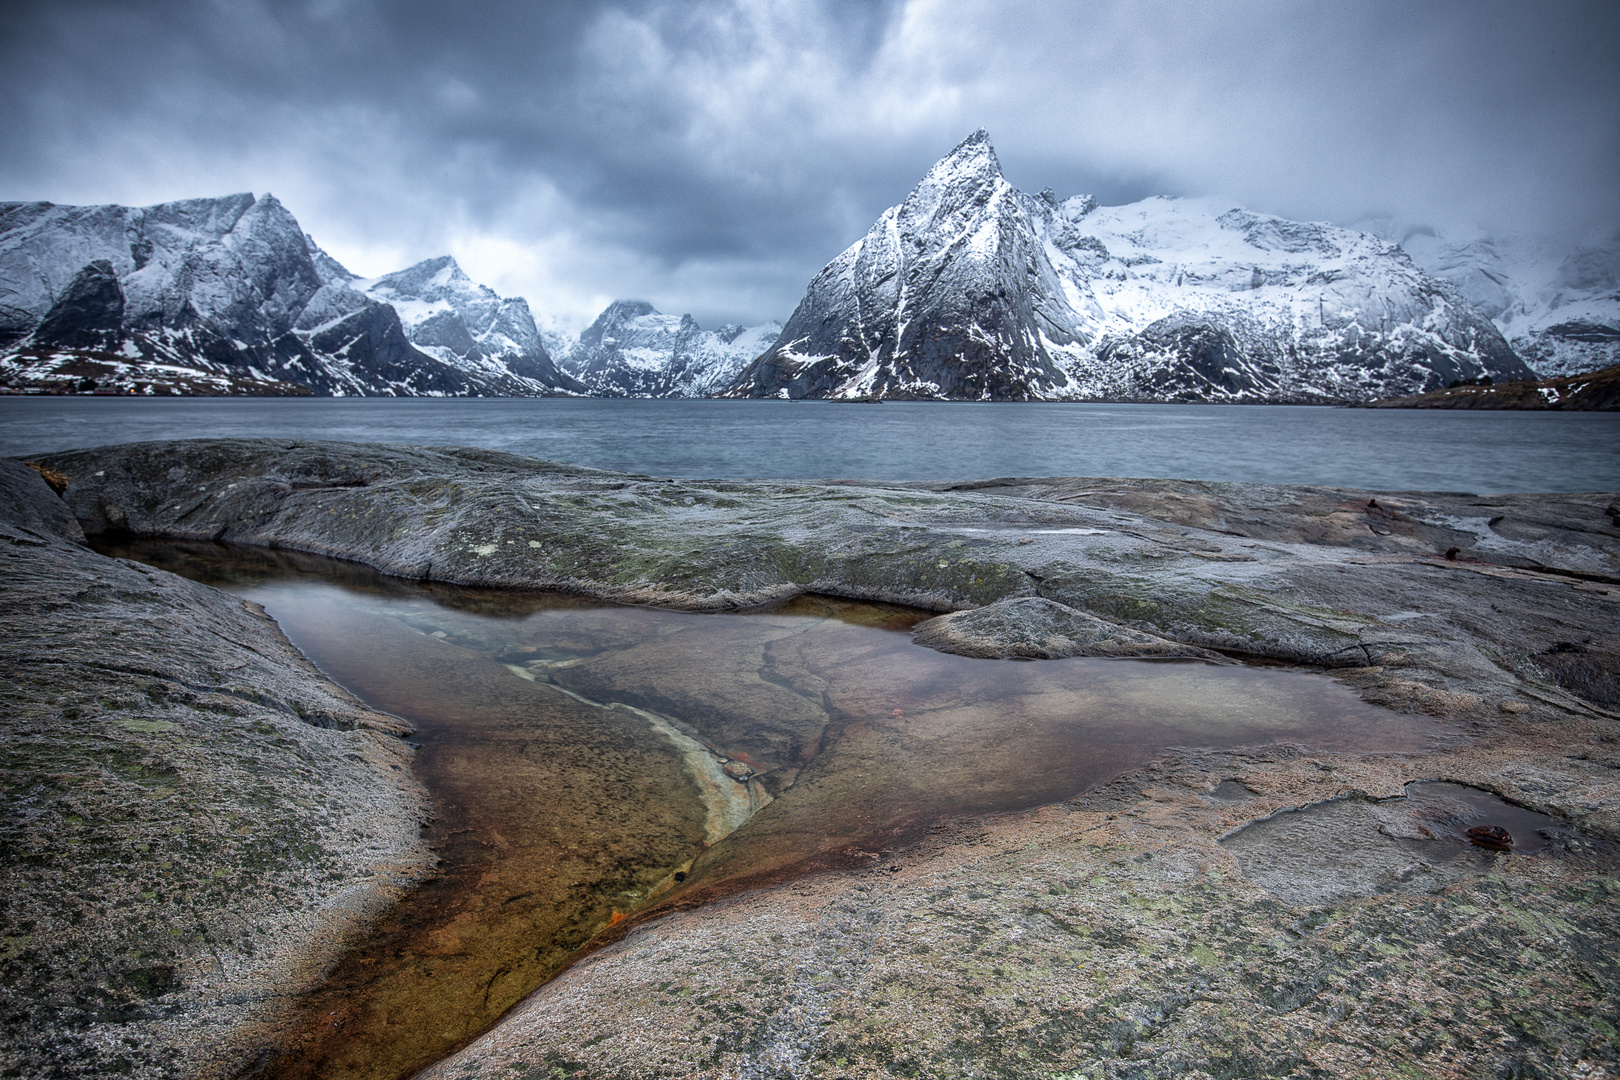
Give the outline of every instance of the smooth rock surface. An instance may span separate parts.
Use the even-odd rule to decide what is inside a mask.
[[[1057,602],[1038,597],[1005,599],[984,607],[937,617],[915,627],[913,641],[939,651],[983,658],[1055,659],[1069,656],[1222,659],[1219,654],[1113,624]]]
[[[481,451],[255,440],[154,443],[50,455],[41,462],[70,478],[66,499],[87,531],[240,541],[340,555],[408,576],[490,586],[549,588],[697,610],[739,609],[813,591],[956,612],[1034,596],[1138,633],[1235,656],[1326,667],[1363,699],[1435,726],[1430,752],[1309,753],[1283,743],[1217,752],[1191,744],[1056,807],[946,826],[908,850],[868,851],[868,865],[635,915],[607,931],[600,947],[429,1077],[1110,1076],[1614,1075],[1620,990],[1612,844],[1619,835],[1620,545],[1610,494],[1490,496],[1091,478],[1005,478],[962,484],[692,482],[605,473]],[[1296,834],[1264,821],[1333,799],[1352,807],[1402,796],[1408,783],[1440,779],[1471,786],[1559,819],[1591,844],[1478,858],[1424,886],[1379,871],[1348,892],[1333,891],[1334,852],[1389,850],[1384,817],[1357,814]],[[785,723],[779,758],[792,761],[814,724]]]
[[[402,723],[367,709],[321,675],[260,611],[226,594],[141,565],[104,558],[83,547],[78,525],[37,472],[0,460],[0,789],[0,879],[0,1072],[16,1076],[229,1077],[273,1044],[292,1011],[292,996],[316,984],[357,932],[427,870],[428,853],[417,834],[427,803],[410,770]]]
[[[1522,727],[1513,765],[1467,749],[1436,761],[1332,760],[1277,751],[1183,757],[1137,773],[1069,804],[1020,815],[961,822],[863,871],[827,875],[743,895],[646,923],[548,984],[483,1038],[421,1075],[421,1080],[491,1080],[533,1076],[588,1076],[602,1080],[915,1076],[1025,1078],[1615,1076],[1617,1051],[1611,1034],[1620,1006],[1614,843],[1555,854],[1481,856],[1457,845],[1457,872],[1317,903],[1249,879],[1245,862],[1264,855],[1261,844],[1235,856],[1220,839],[1246,824],[1317,800],[1399,796],[1414,771],[1464,772],[1515,792],[1514,780],[1562,786],[1574,801],[1599,799],[1612,809],[1619,792],[1607,769],[1560,761],[1556,743]],[[1339,853],[1390,843],[1370,822],[1321,834],[1314,847],[1286,851],[1327,894]],[[1614,739],[1614,723],[1558,732],[1583,747]]]
[[[1043,597],[1131,629],[1230,655],[1330,666],[1378,664],[1417,656],[1445,678],[1550,679],[1598,704],[1620,705],[1620,530],[1606,510],[1618,500],[1614,493],[1500,496],[1151,480],[1004,478],[955,485],[672,480],[611,473],[483,450],[272,440],[197,440],[136,444],[46,455],[39,460],[72,480],[64,496],[86,530],[178,539],[215,539],[300,550],[361,561],[391,574],[486,587],[559,589],[610,600],[705,610],[743,609],[813,592],[951,612],[1027,595]]]

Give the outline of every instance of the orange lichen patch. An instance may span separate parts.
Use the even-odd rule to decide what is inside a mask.
[[[607,925],[610,927],[622,922],[627,916],[623,913],[615,910],[612,914]]]
[[[69,477],[55,470],[33,461],[24,462],[24,464],[38,473],[52,489],[56,494],[61,495],[69,485],[71,481]]]

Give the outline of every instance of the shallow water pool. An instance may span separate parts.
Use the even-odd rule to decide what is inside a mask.
[[[665,903],[689,903],[820,870],[866,865],[952,818],[1025,809],[1062,800],[1176,747],[1226,748],[1286,741],[1334,751],[1420,752],[1437,736],[1435,721],[1376,709],[1325,676],[1273,668],[1123,660],[991,661],[943,654],[912,644],[908,630],[929,612],[808,596],[770,611],[718,616],[607,605],[562,596],[473,590],[392,579],[352,563],[220,545],[135,542],[100,549],[172,570],[262,603],[296,645],[331,677],[370,705],[414,723],[415,769],[436,800],[429,837],[441,861],[436,876],[412,892],[306,1003],[304,1021],[262,1073],[282,1077],[394,1077],[408,1074],[473,1037],[562,967],[606,925]]]

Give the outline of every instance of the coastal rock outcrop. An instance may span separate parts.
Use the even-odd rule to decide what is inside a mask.
[[[759,481],[690,481],[612,473],[484,450],[271,440],[199,440],[137,444],[45,455],[39,460],[69,479],[64,497],[87,532],[226,541],[296,549],[364,562],[390,574],[485,587],[555,588],[605,599],[699,610],[735,610],[813,592],[949,612],[1035,595],[1133,630],[1231,655],[1345,668],[1423,653],[1451,668],[1491,672],[1552,673],[1595,702],[1619,704],[1620,639],[1611,609],[1620,578],[1620,535],[1607,511],[1616,494],[1480,496],[1178,481],[1008,478],[964,484],[823,484]],[[1563,605],[1557,630],[1532,615],[1551,592]]]
[[[1612,769],[1620,706],[1620,546],[1611,493],[1497,496],[1094,478],[1004,478],[961,484],[698,482],[610,473],[478,450],[255,440],[202,440],[109,447],[43,456],[39,465],[66,480],[64,500],[87,532],[230,541],[325,552],[419,579],[544,588],[699,610],[746,608],[812,592],[903,602],[943,612],[943,644],[1064,651],[1078,639],[1291,661],[1322,667],[1415,738],[1380,752],[1274,744],[1211,750],[1192,731],[1144,765],[1039,811],[923,824],[920,843],[842,851],[816,875],[727,881],[727,851],[774,846],[774,811],[830,782],[803,722],[778,756],[808,762],[792,789],[700,858],[669,899],[609,925],[593,951],[426,1077],[562,1072],[624,1080],[666,1071],[703,1078],[864,1073],[1143,1076],[1167,1062],[1208,1074],[1361,1076],[1376,1053],[1410,1074],[1461,1067],[1484,1074],[1598,1075],[1610,1059],[1607,1005],[1619,985],[1603,945],[1620,934],[1611,893],[1620,858],[1620,791]],[[1486,851],[1467,842],[1468,829],[1501,829],[1508,805],[1550,818],[1538,850]],[[1436,776],[1497,793],[1441,820],[1396,806]],[[944,739],[927,704],[861,701],[899,742]],[[825,735],[853,778],[863,775],[859,717],[842,710]],[[114,644],[197,652],[155,614]],[[55,679],[19,715],[74,707],[80,732],[101,706],[63,696]],[[668,682],[650,678],[631,696],[653,708],[684,709]],[[80,640],[47,626],[27,671]],[[1371,852],[1350,884],[1327,888],[1345,849]],[[50,592],[84,606],[100,594],[53,583]],[[208,687],[207,679],[171,664],[161,675]],[[570,684],[588,695],[595,672],[582,662]],[[64,816],[63,837],[100,835]],[[993,732],[1009,718],[999,711],[973,722]],[[1479,1041],[1472,1031],[1541,1032]],[[18,593],[36,611],[57,602]]]
[[[1512,410],[1533,411],[1620,411],[1620,364],[1596,371],[1548,378],[1532,382],[1512,382],[1474,381],[1411,397],[1397,398],[1371,403],[1372,407],[1385,408]]]
[[[0,1070],[16,1076],[232,1077],[272,1045],[297,993],[316,984],[347,943],[429,866],[417,825],[428,815],[424,793],[412,777],[401,722],[371,711],[322,676],[261,612],[229,595],[144,566],[103,557],[85,547],[78,524],[37,471],[0,459],[0,740],[5,746],[0,844],[0,927]]]

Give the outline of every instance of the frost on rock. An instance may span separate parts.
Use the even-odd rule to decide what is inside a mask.
[[[934,166],[910,194],[816,276],[774,346],[752,363],[726,394],[739,397],[934,398],[963,400],[1356,401],[1412,393],[1469,378],[1527,378],[1531,374],[1493,325],[1449,281],[1426,274],[1397,246],[1367,234],[1326,224],[1293,222],[1207,199],[1152,198],[1125,206],[1100,208],[1090,196],[1026,195],[1005,181],[987,134],[980,129]]]

